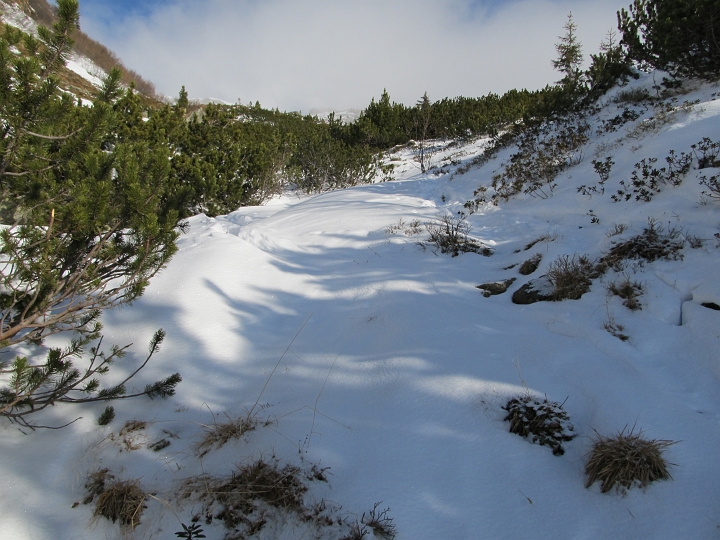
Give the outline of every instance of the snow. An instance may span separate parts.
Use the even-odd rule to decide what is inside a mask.
[[[69,56],[66,63],[67,68],[85,79],[98,88],[102,86],[106,73],[98,66],[88,58],[73,52]],[[37,37],[37,24],[35,20],[22,11],[17,4],[0,1],[0,18],[2,22],[10,25],[34,36]]]
[[[168,339],[134,384],[139,387],[178,370],[184,378],[175,397],[163,402],[142,399],[115,403],[117,418],[105,428],[95,424],[105,405],[57,406],[35,421],[52,426],[83,418],[60,431],[41,430],[25,435],[10,424],[0,424],[1,537],[31,540],[120,537],[119,527],[100,518],[91,527],[92,506],[81,504],[87,473],[106,467],[123,479],[139,478],[151,497],[135,538],[169,538],[200,509],[198,503],[178,503],[174,498],[183,480],[202,473],[229,474],[234,464],[274,455],[284,463],[329,467],[329,484],[312,482],[308,499],[333,501],[351,522],[378,502],[389,508],[401,539],[527,538],[716,539],[720,522],[720,462],[715,458],[720,441],[720,313],[700,304],[719,301],[718,201],[703,199],[698,170],[691,170],[680,187],[667,187],[650,202],[612,202],[609,197],[642,157],[664,158],[669,150],[686,151],[703,137],[720,138],[716,87],[705,84],[677,99],[701,102],[638,138],[627,135],[653,111],[611,133],[594,133],[601,120],[614,117],[624,107],[605,97],[581,163],[561,174],[553,194],[545,200],[522,195],[470,215],[473,236],[495,249],[492,257],[470,253],[454,258],[417,245],[423,235],[388,234],[387,226],[416,219],[425,222],[459,209],[514,150],[504,149],[494,160],[463,175],[420,171],[408,148],[392,156],[398,180],[307,197],[288,194],[264,206],[242,208],[224,217],[194,216],[174,258],[134,305],[104,313],[105,343],[134,343],[134,354],[116,364],[104,384],[118,382],[140,362],[153,332],[162,327]],[[704,239],[703,248],[683,250],[684,259],[627,267],[625,273],[643,285],[642,310],[631,312],[605,286],[623,275],[611,272],[598,279],[580,300],[516,306],[509,298],[520,286],[544,273],[555,258],[576,253],[599,257],[616,242],[640,234],[650,219]],[[680,441],[665,451],[673,479],[620,493],[585,487],[584,466],[595,432],[608,436],[634,426],[652,438]],[[501,406],[527,389],[534,395],[563,403],[577,434],[562,457],[509,432]],[[268,424],[200,458],[194,448],[207,424],[250,413]],[[450,173],[480,153],[487,140],[463,146],[442,145],[434,160]],[[615,161],[605,195],[581,196],[576,187],[598,183],[590,160],[608,155]],[[310,538],[309,525],[290,520],[269,526],[259,538]],[[131,419],[148,421],[148,428],[137,435],[138,450],[125,450],[116,434]],[[475,285],[518,277],[508,292],[485,299]],[[526,278],[511,267],[538,252],[544,256],[540,269]],[[623,343],[602,328],[610,315],[630,338]],[[172,444],[157,454],[141,445],[166,437]],[[203,526],[208,539],[224,538],[218,522]],[[629,226],[620,236],[607,237],[614,224]],[[632,85],[652,87],[649,74]],[[549,237],[525,251],[523,247],[543,235]],[[590,209],[600,222],[591,224]]]
[[[72,53],[65,64],[67,68],[85,79],[98,88],[103,85],[103,81],[107,74],[99,67],[86,57],[79,55],[76,53]]]

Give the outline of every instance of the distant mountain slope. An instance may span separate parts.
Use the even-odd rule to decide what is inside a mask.
[[[156,99],[156,93],[154,85],[132,70],[123,65],[122,61],[110,49],[78,30],[75,34],[74,55],[69,60],[66,72],[63,77],[63,87],[81,97],[87,97],[92,94],[93,88],[98,86],[99,82],[113,67],[118,66],[122,69],[122,82],[126,85],[134,83],[136,89],[146,97]],[[45,0],[0,0],[0,18],[2,22],[21,29],[26,32],[34,33],[38,25],[51,26],[55,18],[55,8]]]

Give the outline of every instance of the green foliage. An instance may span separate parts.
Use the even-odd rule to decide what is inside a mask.
[[[664,160],[668,163],[666,167],[654,168],[657,158],[645,158],[636,163],[629,182],[620,181],[621,188],[611,197],[614,202],[618,202],[622,200],[629,200],[634,197],[638,201],[649,202],[656,193],[661,193],[663,185],[679,186],[682,182],[685,175],[689,172],[692,162],[693,154],[682,152],[678,155],[672,149]]]
[[[479,98],[459,97],[430,102],[425,94],[413,108],[392,101],[385,90],[378,102],[373,99],[354,124],[346,126],[342,139],[349,144],[366,144],[373,149],[384,150],[407,143],[411,140],[424,141],[431,139],[466,139],[484,135],[498,136],[499,131],[522,119],[530,120],[536,117],[544,117],[556,111],[562,104],[559,98],[561,92],[555,87],[548,87],[540,91],[511,90],[501,96],[492,93]]]
[[[184,523],[180,523],[183,528],[183,531],[179,531],[175,533],[176,537],[183,538],[190,540],[205,538],[207,536],[203,534],[203,530],[201,526],[196,523],[192,524],[188,527]]]
[[[694,76],[714,80],[720,75],[720,43],[717,37],[720,32],[720,9],[717,0],[635,0],[628,10],[622,9],[618,14],[618,27],[623,36],[621,42],[626,48],[630,58],[642,64],[668,71],[675,76]]]
[[[521,192],[537,198],[545,199],[550,197],[557,184],[555,180],[562,171],[582,160],[582,148],[588,139],[589,124],[582,115],[568,114],[557,118],[547,119],[541,123],[527,126],[517,138],[518,151],[512,155],[508,163],[503,163],[504,169],[492,176],[492,186],[495,192],[492,197],[495,202],[499,198],[506,199]]]
[[[106,375],[115,361],[124,357],[129,346],[122,347],[112,346],[108,352],[101,350],[102,337],[96,346],[90,347],[88,358],[79,369],[73,361],[84,357],[85,349],[98,335],[91,335],[72,340],[69,346],[63,349],[51,348],[43,364],[32,364],[26,357],[17,357],[7,369],[0,369],[0,379],[7,385],[0,388],[0,415],[27,427],[34,428],[25,418],[58,403],[84,403],[125,399],[144,395],[164,398],[174,395],[174,387],[183,380],[177,373],[153,384],[147,385],[144,391],[131,394],[127,394],[126,385],[149,361],[158,350],[165,335],[162,330],[158,330],[152,339],[148,355],[143,363],[121,382],[111,387],[100,389],[99,377]],[[109,406],[99,419],[100,425],[106,425],[114,416],[114,410]]]
[[[631,64],[620,44],[616,42],[616,32],[610,31],[600,46],[600,53],[591,55],[591,64],[586,73],[589,95],[591,99],[596,99],[607,92],[621,80],[626,80],[630,77],[638,77],[631,69]]]
[[[350,126],[345,126],[332,115],[327,122],[321,122],[307,117],[302,120],[297,129],[297,140],[290,163],[290,177],[298,188],[308,193],[347,187],[370,182],[380,170],[379,155],[367,145],[357,142],[353,144],[349,132]]]
[[[115,417],[115,412],[113,406],[107,406],[102,413],[98,419],[98,424],[102,426],[109,424]]]
[[[0,415],[32,428],[23,418],[58,402],[84,402],[127,397],[125,383],[146,365],[112,388],[99,389],[98,377],[107,373],[111,364],[124,355],[126,347],[113,347],[106,353],[94,346],[82,367],[74,367],[87,345],[99,338],[100,326],[97,321],[101,310],[132,301],[142,294],[148,283],[176,251],[178,211],[169,201],[170,149],[168,144],[156,144],[162,138],[148,136],[134,91],[119,89],[120,70],[112,70],[90,106],[84,106],[58,88],[58,74],[72,45],[79,18],[77,0],[59,0],[57,20],[50,29],[39,27],[39,39],[6,29],[0,40],[0,348],[21,343],[38,344],[48,335],[70,330],[79,333],[66,349],[51,348],[44,363],[34,364],[20,356],[6,369],[0,369]],[[136,395],[170,395],[180,378],[174,375]],[[21,40],[25,54],[10,54],[10,47]],[[165,335],[160,331],[155,337],[148,361]]]
[[[0,185],[0,219],[5,226],[0,232],[0,284],[0,341],[4,346],[25,341],[38,342],[46,335],[71,329],[88,334],[96,333],[95,321],[101,309],[134,300],[142,293],[149,280],[174,254],[178,213],[163,202],[165,182],[170,171],[168,147],[145,145],[121,134],[127,111],[120,106],[130,98],[130,90],[123,95],[119,88],[119,71],[111,72],[90,108],[59,92],[56,74],[72,44],[71,33],[77,26],[77,1],[65,0],[59,3],[59,19],[50,30],[39,30],[40,42],[26,35],[26,56],[9,55],[10,42],[0,37]]]
[[[555,46],[558,55],[557,59],[552,61],[553,67],[560,72],[564,77],[558,82],[568,94],[573,95],[577,94],[581,89],[582,81],[582,73],[580,69],[582,61],[582,48],[581,44],[578,40],[576,32],[577,26],[574,22],[571,12],[564,27],[566,32]]]

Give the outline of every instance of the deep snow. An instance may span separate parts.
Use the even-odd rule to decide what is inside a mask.
[[[229,474],[234,464],[274,454],[284,463],[328,467],[329,484],[313,482],[307,499],[333,501],[351,521],[381,500],[398,527],[398,539],[555,538],[718,538],[720,522],[720,464],[716,458],[720,439],[720,312],[700,306],[704,302],[720,303],[719,260],[720,202],[702,197],[698,177],[718,169],[691,170],[680,187],[667,187],[650,202],[612,202],[609,197],[642,157],[664,158],[670,149],[686,152],[703,137],[720,138],[718,87],[699,83],[694,91],[677,99],[701,102],[640,136],[634,128],[654,114],[652,108],[614,133],[592,135],[579,164],[559,175],[554,195],[544,200],[522,195],[496,206],[486,205],[469,218],[473,236],[495,249],[491,258],[471,253],[453,258],[417,244],[425,235],[388,234],[386,228],[403,220],[431,221],[444,211],[458,212],[480,182],[484,185],[515,149],[502,150],[496,159],[463,175],[421,174],[408,149],[393,156],[398,180],[308,197],[289,194],[261,207],[247,207],[222,217],[194,216],[173,260],[134,305],[103,314],[106,343],[135,343],[134,354],[115,365],[105,384],[119,381],[138,364],[154,331],[163,327],[169,337],[136,382],[138,387],[178,370],[184,378],[176,396],[166,401],[134,400],[116,403],[117,418],[105,428],[95,423],[104,406],[57,407],[35,421],[49,426],[84,417],[61,431],[40,430],[24,435],[10,424],[0,424],[1,538],[38,540],[117,537],[121,529],[100,518],[91,527],[92,506],[81,504],[87,473],[106,467],[122,479],[138,479],[152,494],[136,538],[172,538],[200,507],[173,499],[183,480],[202,473]],[[512,305],[511,294],[562,254],[606,254],[613,242],[641,233],[649,218],[705,240],[701,249],[683,249],[684,259],[626,268],[628,275],[643,284],[642,311],[630,312],[605,287],[619,275],[607,273],[580,300]],[[666,450],[673,478],[622,494],[585,488],[584,464],[595,432],[608,436],[628,426],[643,430],[648,437],[681,441]],[[526,390],[562,402],[578,434],[560,457],[509,432],[501,406]],[[200,458],[194,448],[207,424],[250,412],[269,424]],[[576,187],[598,182],[590,160],[610,155],[615,161],[605,195],[582,196]],[[487,140],[440,151],[434,158],[450,172],[479,154]],[[308,525],[290,520],[269,525],[260,538],[313,538]],[[148,428],[135,435],[136,450],[129,451],[116,434],[131,419],[148,421]],[[517,276],[508,293],[485,299],[475,285]],[[526,278],[511,267],[538,252],[544,256],[540,269]],[[612,99],[626,87],[606,96],[593,127],[623,110]],[[624,343],[602,328],[611,315],[631,338]],[[222,538],[225,532],[217,523],[203,526],[208,539]],[[144,445],[166,437],[171,445],[157,454]],[[606,233],[621,222],[629,227],[621,236],[609,238]],[[628,87],[652,87],[652,73]],[[542,235],[551,237],[526,251],[522,248]]]

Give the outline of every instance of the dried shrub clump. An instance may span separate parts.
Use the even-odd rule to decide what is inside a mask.
[[[586,489],[599,480],[601,483],[601,492],[606,493],[616,486],[618,490],[625,490],[635,485],[645,487],[652,481],[671,478],[668,469],[668,464],[661,453],[675,441],[648,439],[644,438],[642,432],[635,434],[632,429],[626,433],[624,429],[616,435],[609,437],[598,436],[593,445],[585,470],[587,476]]]
[[[528,438],[531,442],[551,447],[554,455],[564,455],[562,443],[571,441],[576,435],[572,424],[567,413],[563,408],[563,404],[549,401],[546,398],[542,401],[529,395],[513,398],[502,408],[508,412],[504,420],[510,422],[510,432]]]
[[[642,309],[642,304],[638,298],[643,292],[643,288],[642,284],[636,281],[631,281],[629,276],[625,276],[624,279],[618,281],[612,282],[608,285],[608,291],[613,294],[623,299],[623,305],[633,311]]]
[[[133,529],[140,524],[140,520],[145,507],[145,501],[147,497],[138,480],[119,481],[108,469],[101,469],[90,474],[85,485],[87,495],[82,503],[89,504],[95,499],[95,506],[94,517],[101,516]]]
[[[181,498],[199,497],[208,525],[214,519],[220,519],[229,532],[227,538],[244,538],[262,530],[268,521],[282,515],[286,517],[293,516],[305,521],[313,520],[320,526],[329,526],[334,523],[325,514],[325,507],[320,508],[306,507],[304,503],[304,496],[308,489],[307,482],[314,480],[326,481],[324,470],[314,467],[309,471],[304,471],[298,467],[291,465],[280,466],[277,461],[267,462],[262,458],[249,464],[237,466],[229,478],[221,477],[202,476],[191,479],[186,482]]]
[[[550,298],[554,301],[559,301],[567,299],[577,300],[585,293],[589,290],[593,279],[600,275],[594,263],[585,255],[575,255],[571,258],[567,255],[563,255],[551,263],[548,268],[547,277],[554,288]]]
[[[685,241],[680,230],[676,228],[671,228],[666,231],[656,220],[651,218],[641,234],[626,241],[614,245],[608,254],[600,260],[599,267],[602,271],[608,268],[621,269],[623,261],[632,259],[650,262],[661,259],[672,260],[681,260],[683,255],[679,252],[684,247]]]

